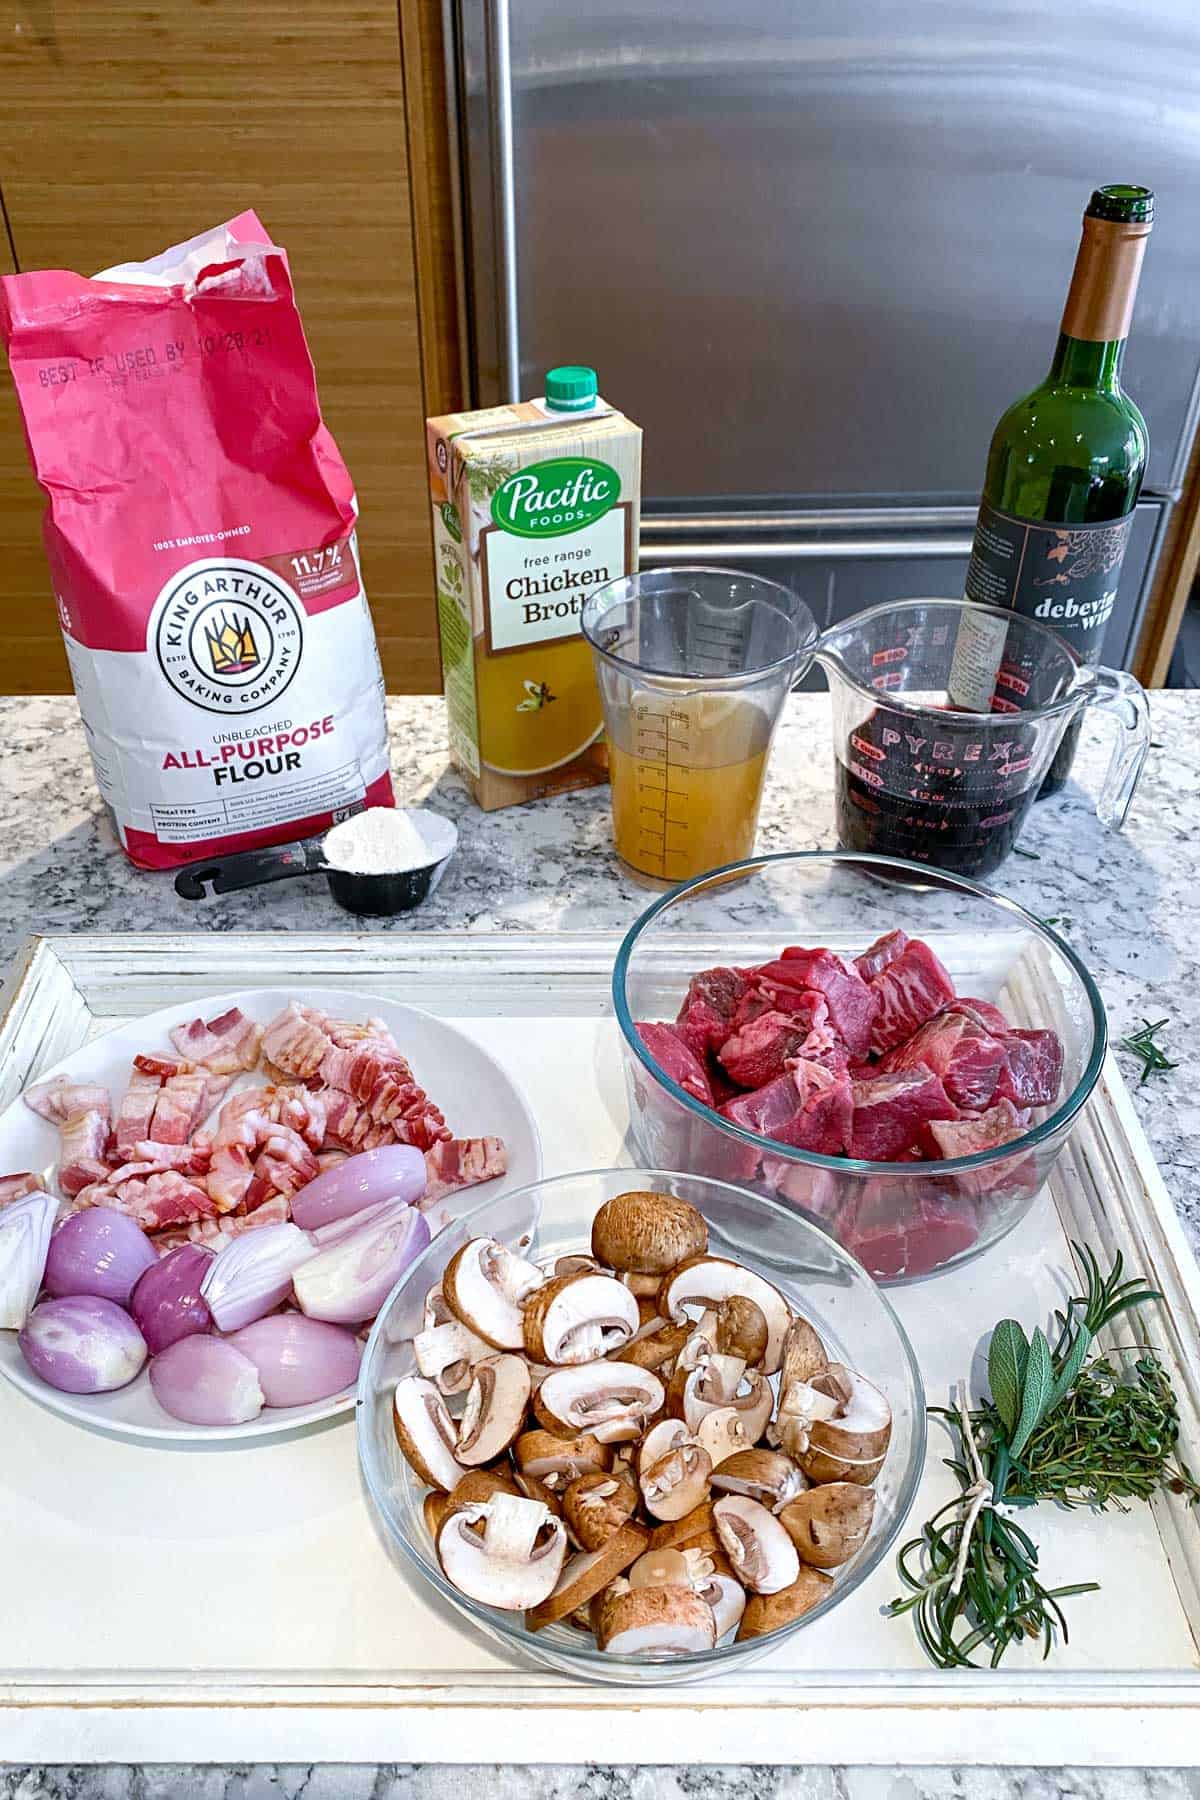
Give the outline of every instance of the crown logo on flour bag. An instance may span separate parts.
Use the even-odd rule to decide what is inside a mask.
[[[382,675],[356,547],[357,504],[348,472],[321,417],[314,373],[283,253],[251,211],[145,262],[116,266],[91,279],[57,270],[0,278],[0,335],[8,350],[35,474],[47,497],[46,540],[52,586],[99,785],[129,857],[143,868],[168,868],[204,857],[306,838],[365,806],[392,806]]]

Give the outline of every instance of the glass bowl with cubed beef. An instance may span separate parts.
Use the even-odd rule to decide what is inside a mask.
[[[787,1202],[834,1237],[880,1281],[908,1280],[941,1271],[989,1248],[1024,1216],[1047,1179],[1100,1074],[1108,1042],[1103,1004],[1088,970],[1066,942],[1028,910],[978,884],[923,865],[849,852],[765,855],[682,884],[650,906],[627,935],[616,960],[613,987],[636,1152],[648,1162],[743,1184]]]

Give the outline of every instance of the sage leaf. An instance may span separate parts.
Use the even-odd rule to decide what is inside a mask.
[[[1029,1349],[1027,1340],[1020,1324],[1012,1319],[1004,1319],[995,1328],[992,1334],[988,1359],[988,1378],[993,1400],[1010,1437],[1016,1427],[1020,1413],[1021,1395]]]
[[[1020,1414],[1009,1445],[1010,1453],[1014,1459],[1018,1456],[1032,1434],[1044,1412],[1054,1385],[1053,1367],[1048,1342],[1040,1327],[1035,1330],[1030,1343],[1023,1384]]]
[[[1092,1343],[1092,1334],[1084,1323],[1078,1322],[1076,1330],[1076,1335],[1053,1385],[1045,1410],[1046,1416],[1057,1407],[1074,1385],[1079,1375]]]

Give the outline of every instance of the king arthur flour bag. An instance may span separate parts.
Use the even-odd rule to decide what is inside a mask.
[[[0,278],[0,333],[8,350],[35,474],[47,497],[44,536],[59,618],[101,794],[115,815],[122,843],[135,864],[154,869],[315,834],[364,805],[392,805],[381,670],[357,557],[355,497],[347,471],[321,417],[311,363],[285,259],[252,212],[230,222],[146,262],[113,268],[90,280],[59,270]]]

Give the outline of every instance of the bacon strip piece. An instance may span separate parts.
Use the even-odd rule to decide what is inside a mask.
[[[172,1030],[170,1034],[173,1043],[182,1056],[217,1075],[228,1076],[257,1067],[264,1030],[235,1007],[205,1023],[200,1017]]]
[[[426,1191],[420,1203],[423,1208],[437,1202],[448,1194],[496,1178],[507,1171],[506,1146],[501,1138],[494,1135],[467,1139],[447,1139],[440,1141],[425,1153],[427,1176]]]
[[[279,1069],[303,1080],[316,1074],[324,1057],[332,1047],[332,1041],[322,1026],[307,1016],[305,1010],[294,1000],[265,1027],[261,1043],[262,1054]]]
[[[115,1186],[108,1182],[99,1182],[83,1190],[77,1197],[78,1207],[105,1206],[134,1218],[148,1233],[170,1226],[186,1224],[216,1214],[217,1208],[207,1192],[175,1170],[153,1173],[146,1179],[128,1179]]]
[[[26,1171],[0,1176],[0,1208],[33,1192],[45,1191],[45,1182],[41,1175],[33,1172]]]
[[[111,1097],[107,1088],[99,1084],[72,1082],[67,1076],[59,1075],[51,1080],[37,1085],[25,1091],[23,1097],[26,1105],[49,1122],[60,1126],[73,1116],[90,1111],[102,1112],[107,1118],[111,1110]]]

